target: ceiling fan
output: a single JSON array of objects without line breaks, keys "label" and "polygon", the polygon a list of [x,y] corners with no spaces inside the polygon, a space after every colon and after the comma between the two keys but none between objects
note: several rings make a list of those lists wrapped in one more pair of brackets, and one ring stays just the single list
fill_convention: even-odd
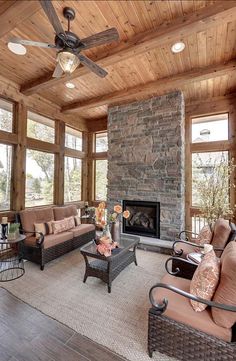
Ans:
[{"label": "ceiling fan", "polygon": [[80,51],[111,42],[119,40],[119,35],[116,28],[111,28],[83,39],[80,39],[77,35],[70,31],[70,23],[75,17],[75,10],[66,6],[63,10],[63,16],[68,20],[68,30],[65,32],[52,4],[51,0],[39,0],[43,9],[54,29],[56,34],[54,42],[56,44],[51,44],[20,39],[15,37],[10,39],[10,43],[47,48],[54,48],[58,50],[57,57],[57,64],[52,76],[59,79],[64,73],[69,74],[75,70],[80,63],[89,68],[89,69],[100,77],[104,77],[108,74],[105,70],[81,53]]}]

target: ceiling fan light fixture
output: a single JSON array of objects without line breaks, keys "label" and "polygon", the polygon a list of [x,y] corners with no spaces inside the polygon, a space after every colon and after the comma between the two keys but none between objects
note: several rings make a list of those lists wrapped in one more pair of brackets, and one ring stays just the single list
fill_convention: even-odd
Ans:
[{"label": "ceiling fan light fixture", "polygon": [[20,55],[25,55],[27,51],[25,47],[24,45],[23,47],[23,45],[11,42],[7,42],[9,43],[7,45],[9,50],[15,54]]},{"label": "ceiling fan light fixture", "polygon": [[80,61],[78,57],[73,53],[68,51],[62,51],[58,53],[57,60],[59,63],[62,69],[65,73],[70,74],[75,70],[80,63]]},{"label": "ceiling fan light fixture", "polygon": [[171,46],[171,50],[173,53],[177,53],[182,52],[185,48],[185,43],[183,42],[177,42]]}]

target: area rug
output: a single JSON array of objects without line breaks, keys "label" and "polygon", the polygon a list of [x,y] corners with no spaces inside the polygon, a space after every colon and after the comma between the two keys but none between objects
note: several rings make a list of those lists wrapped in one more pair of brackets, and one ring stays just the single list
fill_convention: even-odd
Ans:
[{"label": "area rug", "polygon": [[[82,283],[85,268],[84,261],[78,249],[46,265],[44,271],[40,271],[39,266],[27,261],[25,267],[26,271],[24,276],[17,280],[6,283],[4,287],[17,297],[40,311],[70,327],[79,333],[95,341],[131,361],[150,361],[147,352],[147,336],[148,310],[150,306],[148,295],[150,287],[160,280],[165,271],[164,266],[167,256],[152,252],[137,250],[137,256],[138,266],[131,264],[112,282],[112,294],[108,294],[106,285],[98,279],[88,278],[86,284]],[[174,359],[155,351],[153,360],[164,361],[169,361]]]}]

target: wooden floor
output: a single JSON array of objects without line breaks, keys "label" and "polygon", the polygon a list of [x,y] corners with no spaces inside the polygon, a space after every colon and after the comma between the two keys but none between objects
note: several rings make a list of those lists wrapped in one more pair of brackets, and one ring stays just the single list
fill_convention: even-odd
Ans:
[{"label": "wooden floor", "polygon": [[14,297],[7,291],[0,287],[0,361],[124,361],[125,359],[117,355],[96,343],[77,333],[68,327],[54,320]]}]

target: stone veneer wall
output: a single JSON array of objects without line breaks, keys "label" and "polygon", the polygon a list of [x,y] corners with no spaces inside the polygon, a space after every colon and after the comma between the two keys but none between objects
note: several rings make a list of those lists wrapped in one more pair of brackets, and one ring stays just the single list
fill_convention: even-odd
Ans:
[{"label": "stone veneer wall", "polygon": [[160,229],[160,239],[172,240],[177,233],[184,228],[184,211],[185,207],[184,196],[184,100],[181,92],[174,92],[169,94],[124,105],[111,107],[108,112],[108,198],[108,202],[110,206],[125,199],[134,200],[159,201],[161,210]]}]

